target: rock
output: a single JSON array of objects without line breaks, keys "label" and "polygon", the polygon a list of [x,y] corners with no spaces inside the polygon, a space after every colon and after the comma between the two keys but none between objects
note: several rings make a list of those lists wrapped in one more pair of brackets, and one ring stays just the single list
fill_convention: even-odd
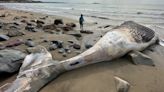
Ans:
[{"label": "rock", "polygon": [[137,14],[144,14],[141,12],[137,12]]},{"label": "rock", "polygon": [[34,47],[35,45],[35,44],[32,40],[28,40],[25,42],[25,46],[26,45],[29,47]]},{"label": "rock", "polygon": [[67,41],[72,44],[75,42],[71,40]]},{"label": "rock", "polygon": [[37,26],[39,28],[43,27],[43,24],[46,24],[44,22],[40,20],[36,20]]},{"label": "rock", "polygon": [[63,42],[62,41],[58,41],[54,40],[55,41],[51,41],[54,45],[55,43],[58,48],[63,48]]},{"label": "rock", "polygon": [[70,33],[67,35],[72,35],[76,37],[81,37],[83,36],[79,33],[77,33],[73,32],[75,33]]},{"label": "rock", "polygon": [[0,17],[7,17],[5,16],[7,15],[4,14],[0,15]]},{"label": "rock", "polygon": [[21,25],[20,24],[16,22],[12,23],[17,26]]},{"label": "rock", "polygon": [[29,54],[34,53],[41,53],[39,52],[44,49],[41,48],[39,48],[43,46],[39,45],[38,46],[32,47],[27,48],[26,50]]},{"label": "rock", "polygon": [[27,16],[20,16],[23,18],[27,18]]},{"label": "rock", "polygon": [[67,53],[64,52],[62,55],[64,56],[62,57],[67,57]]},{"label": "rock", "polygon": [[34,27],[32,26],[26,26],[25,29],[29,31],[35,30],[34,29]]},{"label": "rock", "polygon": [[49,49],[50,51],[55,50],[58,48],[56,44],[51,44],[53,45],[50,45]]},{"label": "rock", "polygon": [[55,19],[54,22],[55,25],[64,24],[62,19]]},{"label": "rock", "polygon": [[48,39],[44,39],[43,42],[49,42],[49,40]]},{"label": "rock", "polygon": [[47,17],[48,19],[48,16],[44,16],[46,17],[39,18],[45,20]]},{"label": "rock", "polygon": [[89,44],[85,44],[85,48],[88,49],[92,47],[94,45]]},{"label": "rock", "polygon": [[10,37],[20,36],[24,35],[24,33],[17,30],[8,30],[7,36],[8,35]]},{"label": "rock", "polygon": [[36,23],[39,24],[45,24],[43,21],[39,20],[37,20]]},{"label": "rock", "polygon": [[4,24],[0,22],[0,29],[3,28]]},{"label": "rock", "polygon": [[6,41],[10,39],[8,36],[1,34],[0,35],[0,41]]},{"label": "rock", "polygon": [[75,49],[79,49],[77,50],[81,49],[81,46],[78,44],[73,44],[73,48]]},{"label": "rock", "polygon": [[42,24],[38,23],[36,27],[38,28],[42,28],[44,26]]},{"label": "rock", "polygon": [[71,53],[71,50],[68,50],[67,53]]},{"label": "rock", "polygon": [[27,22],[27,24],[26,22],[27,26],[35,26],[35,24],[33,23]]},{"label": "rock", "polygon": [[38,20],[30,20],[30,22],[36,22]]},{"label": "rock", "polygon": [[73,28],[68,26],[64,26],[61,28],[65,31],[69,31],[74,29]]},{"label": "rock", "polygon": [[37,29],[33,26],[26,26],[25,29],[31,32],[36,32],[41,31]]},{"label": "rock", "polygon": [[64,48],[67,53],[70,49],[70,48],[68,45]]},{"label": "rock", "polygon": [[99,24],[96,22],[92,23],[95,24]]},{"label": "rock", "polygon": [[17,16],[13,18],[13,20],[17,20],[21,18]]},{"label": "rock", "polygon": [[19,51],[15,50],[10,50],[4,49],[6,50],[0,50],[0,74],[5,73],[12,73],[18,71],[20,67],[22,62],[26,55],[23,53]]},{"label": "rock", "polygon": [[7,47],[2,43],[0,43],[0,50],[5,49]]},{"label": "rock", "polygon": [[82,33],[89,34],[93,34],[93,32],[88,30],[86,30],[88,31],[84,30],[79,31]]},{"label": "rock", "polygon": [[104,28],[107,28],[111,26],[112,25],[108,25],[104,26]]},{"label": "rock", "polygon": [[80,51],[75,51],[75,52],[77,55],[83,53]]},{"label": "rock", "polygon": [[6,43],[6,47],[11,47],[20,45],[24,43],[25,42],[21,39],[16,39],[14,40],[9,41]]},{"label": "rock", "polygon": [[75,26],[76,28],[76,24],[74,23],[66,23],[66,26],[74,28]]},{"label": "rock", "polygon": [[22,23],[27,23],[27,20],[23,20],[25,19],[21,20]]},{"label": "rock", "polygon": [[56,28],[57,27],[53,24],[49,25],[47,25],[43,26],[43,30],[50,29],[51,30],[55,30]]},{"label": "rock", "polygon": [[56,33],[55,32],[55,30],[45,30],[45,32],[52,34]]},{"label": "rock", "polygon": [[144,65],[155,66],[154,62],[153,62],[152,58],[138,51],[133,51],[129,53],[130,58],[131,58],[133,63],[136,65],[141,64],[139,65]]},{"label": "rock", "polygon": [[115,78],[116,88],[117,92],[128,92],[130,87],[130,84],[126,81],[118,77],[113,77]]},{"label": "rock", "polygon": [[20,29],[16,26],[15,25],[11,25],[10,27],[9,25],[9,29],[16,30]]},{"label": "rock", "polygon": [[60,28],[56,28],[57,33],[58,32],[61,32],[63,30]]},{"label": "rock", "polygon": [[64,53],[65,52],[64,48],[61,48],[61,50],[60,48],[58,52],[60,53]]}]

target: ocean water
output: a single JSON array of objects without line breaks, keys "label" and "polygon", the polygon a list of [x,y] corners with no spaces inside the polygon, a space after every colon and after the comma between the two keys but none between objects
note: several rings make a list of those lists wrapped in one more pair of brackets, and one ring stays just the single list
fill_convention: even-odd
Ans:
[{"label": "ocean water", "polygon": [[[121,23],[125,21],[132,20],[140,23],[149,25],[160,26],[164,27],[164,1],[162,0],[48,0],[52,2],[53,3],[0,3],[1,6],[2,4],[5,8],[6,7],[14,9],[26,10],[35,12],[39,12],[53,15],[57,15],[75,19],[78,20],[78,18],[82,13],[84,15],[86,23],[87,22],[95,22],[107,24],[116,25]],[[41,0],[44,1],[48,1],[46,0]]]}]

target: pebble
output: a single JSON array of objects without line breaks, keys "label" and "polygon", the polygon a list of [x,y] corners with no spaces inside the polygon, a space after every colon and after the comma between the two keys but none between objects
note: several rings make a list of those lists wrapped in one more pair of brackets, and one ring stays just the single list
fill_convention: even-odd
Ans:
[{"label": "pebble", "polygon": [[32,40],[28,40],[25,42],[25,46],[26,45],[29,47],[34,47],[35,45],[35,44]]},{"label": "pebble", "polygon": [[92,47],[94,45],[89,44],[85,44],[85,48],[88,49]]},{"label": "pebble", "polygon": [[72,35],[76,37],[81,37],[83,36],[79,33],[69,33],[69,35]]},{"label": "pebble", "polygon": [[78,44],[73,44],[73,48],[75,49],[79,49],[77,50],[81,49],[81,46]]},{"label": "pebble", "polygon": [[67,57],[67,53],[64,52],[62,55],[64,56],[62,57]]},{"label": "pebble", "polygon": [[55,44],[51,44],[53,45],[50,45],[49,49],[50,51],[55,50],[57,49],[57,45]]},{"label": "pebble", "polygon": [[58,48],[62,48],[63,46],[63,42],[62,41],[58,41],[54,40],[55,41],[51,41],[54,45],[55,43]]},{"label": "pebble", "polygon": [[82,30],[79,32],[83,33],[88,34],[93,34],[93,32],[88,30]]},{"label": "pebble", "polygon": [[65,51],[63,48],[59,49],[58,53],[59,52],[60,53],[64,53]]}]

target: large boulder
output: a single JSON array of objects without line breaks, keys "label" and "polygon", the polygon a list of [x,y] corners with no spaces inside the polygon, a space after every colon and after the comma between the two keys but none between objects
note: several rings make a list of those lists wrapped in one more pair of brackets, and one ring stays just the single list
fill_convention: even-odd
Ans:
[{"label": "large boulder", "polygon": [[24,59],[26,55],[27,54],[22,53],[21,51],[13,50],[6,49],[4,50],[0,50],[0,74],[3,73],[12,73],[18,71],[20,67],[22,62]]}]

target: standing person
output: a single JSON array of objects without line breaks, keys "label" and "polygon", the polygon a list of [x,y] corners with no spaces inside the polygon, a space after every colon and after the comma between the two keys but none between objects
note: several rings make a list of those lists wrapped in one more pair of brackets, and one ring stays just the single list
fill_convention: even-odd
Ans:
[{"label": "standing person", "polygon": [[83,15],[82,13],[79,19],[80,29],[83,30],[83,24],[84,20]]}]

